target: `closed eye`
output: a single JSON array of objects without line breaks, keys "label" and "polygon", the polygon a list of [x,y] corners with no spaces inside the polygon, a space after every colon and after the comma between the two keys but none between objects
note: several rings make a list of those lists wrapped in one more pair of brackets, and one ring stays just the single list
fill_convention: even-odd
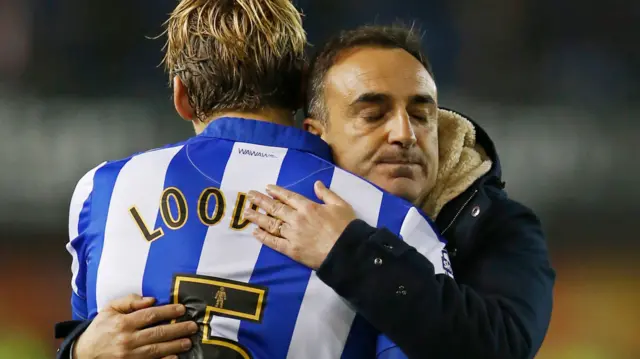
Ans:
[{"label": "closed eye", "polygon": [[427,122],[427,117],[423,115],[411,115],[411,117],[420,122]]},{"label": "closed eye", "polygon": [[385,115],[382,113],[378,114],[370,115],[364,115],[363,117],[366,121],[371,122],[375,122],[379,121],[384,118]]}]

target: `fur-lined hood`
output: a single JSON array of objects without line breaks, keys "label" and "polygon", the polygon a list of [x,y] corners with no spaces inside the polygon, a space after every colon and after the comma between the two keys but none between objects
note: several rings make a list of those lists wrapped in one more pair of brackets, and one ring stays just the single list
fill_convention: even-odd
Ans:
[{"label": "fur-lined hood", "polygon": [[438,115],[439,165],[436,184],[423,201],[421,207],[431,218],[436,219],[445,205],[468,190],[475,182],[482,178],[491,177],[499,179],[501,175],[499,160],[493,143],[488,136],[481,128],[465,116],[452,110],[441,108]]},{"label": "fur-lined hood", "polygon": [[[447,248],[454,262],[460,259],[459,250],[462,257],[474,253],[473,248],[481,241],[477,238],[483,218],[486,218],[492,207],[499,202],[510,203],[504,188],[505,184],[502,180],[500,162],[493,142],[485,131],[468,117],[458,112],[443,108],[439,109],[439,138],[440,162],[436,185],[421,205],[426,213],[430,215],[443,236],[448,241]],[[498,205],[489,217],[504,215]]]}]

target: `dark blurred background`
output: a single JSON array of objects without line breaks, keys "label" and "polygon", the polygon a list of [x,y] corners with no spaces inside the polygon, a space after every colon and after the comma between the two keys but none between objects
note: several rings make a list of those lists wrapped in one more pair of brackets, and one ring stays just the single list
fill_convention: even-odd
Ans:
[{"label": "dark blurred background", "polygon": [[[544,359],[639,359],[640,245],[637,226],[640,209],[639,123],[640,67],[640,2],[628,0],[589,1],[513,0],[300,0],[310,41],[317,46],[338,30],[368,23],[387,24],[399,18],[409,22],[416,19],[425,31],[424,41],[435,69],[442,105],[466,113],[486,128],[496,141],[510,195],[533,207],[540,214],[546,229],[553,263],[558,273],[554,314],[548,337],[538,357]],[[106,159],[115,159],[191,135],[191,126],[179,120],[172,107],[166,77],[159,65],[163,40],[150,40],[162,31],[161,25],[177,2],[173,0],[119,0],[103,1],[57,0],[0,0],[0,358],[42,359],[52,357],[55,349],[51,324],[69,317],[70,259],[65,250],[68,203],[76,182],[86,171]]]}]

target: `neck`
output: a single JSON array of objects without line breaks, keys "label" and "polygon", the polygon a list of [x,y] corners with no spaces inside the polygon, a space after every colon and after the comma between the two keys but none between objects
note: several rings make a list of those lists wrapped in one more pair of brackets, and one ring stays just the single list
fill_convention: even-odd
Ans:
[{"label": "neck", "polygon": [[283,109],[277,109],[267,108],[262,110],[250,111],[235,111],[219,113],[216,114],[204,122],[194,121],[194,126],[197,134],[201,133],[209,123],[223,117],[234,117],[267,122],[288,126],[294,126],[294,119],[292,111]]}]

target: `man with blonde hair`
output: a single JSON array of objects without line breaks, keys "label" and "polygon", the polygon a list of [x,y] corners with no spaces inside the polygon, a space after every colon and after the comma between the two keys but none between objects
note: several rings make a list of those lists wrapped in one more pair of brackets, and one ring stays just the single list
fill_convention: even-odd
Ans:
[{"label": "man with blonde hair", "polygon": [[[289,0],[182,0],[168,20],[165,65],[172,79],[176,112],[194,125],[197,135],[185,141],[97,166],[80,179],[71,201],[68,251],[73,255],[72,303],[74,319],[86,321],[68,334],[59,357],[90,358],[158,358],[179,353],[188,358],[302,359],[375,358],[379,333],[353,311],[347,303],[319,279],[314,271],[254,240],[246,213],[251,206],[248,192],[275,183],[317,201],[328,199],[314,194],[314,188],[327,188],[349,200],[358,217],[371,225],[392,228],[431,262],[436,274],[449,274],[444,244],[421,211],[406,202],[333,165],[330,147],[317,136],[293,127],[293,113],[298,107],[306,40],[299,13]],[[225,292],[224,301],[216,301],[216,293]],[[371,259],[372,266],[382,265],[380,258]],[[73,345],[74,336],[87,329]]]}]

